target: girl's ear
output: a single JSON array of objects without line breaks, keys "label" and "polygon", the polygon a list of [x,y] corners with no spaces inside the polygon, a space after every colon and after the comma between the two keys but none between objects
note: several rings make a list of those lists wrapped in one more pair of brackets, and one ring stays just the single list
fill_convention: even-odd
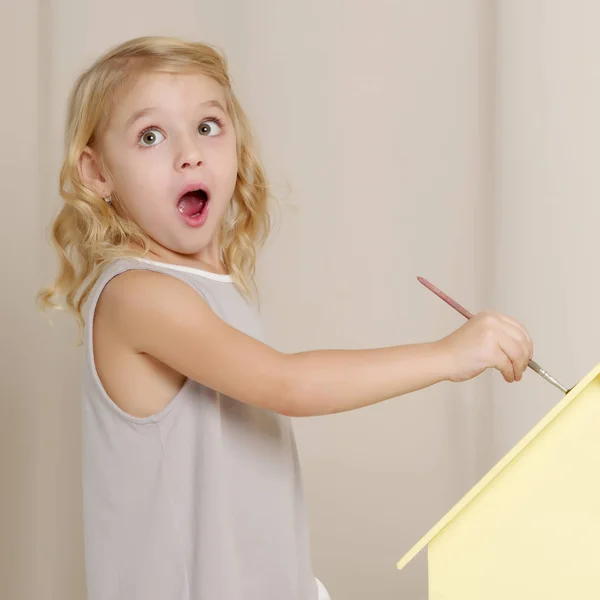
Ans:
[{"label": "girl's ear", "polygon": [[78,165],[78,169],[79,175],[83,183],[102,198],[108,197],[112,192],[110,184],[107,180],[102,171],[102,167],[100,159],[92,148],[86,147],[79,158]]}]

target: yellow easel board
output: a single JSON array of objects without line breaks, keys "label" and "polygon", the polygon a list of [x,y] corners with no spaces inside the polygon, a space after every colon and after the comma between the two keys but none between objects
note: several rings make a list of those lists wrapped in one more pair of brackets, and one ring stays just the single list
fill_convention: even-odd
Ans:
[{"label": "yellow easel board", "polygon": [[600,364],[584,378],[474,487],[396,564],[400,570],[423,548],[428,547],[430,600],[556,600],[600,598]]}]

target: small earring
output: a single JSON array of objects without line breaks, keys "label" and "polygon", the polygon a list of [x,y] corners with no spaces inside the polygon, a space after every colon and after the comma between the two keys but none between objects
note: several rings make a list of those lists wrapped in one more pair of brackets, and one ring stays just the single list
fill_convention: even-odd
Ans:
[{"label": "small earring", "polygon": [[106,197],[105,196],[104,201],[107,203],[105,204],[111,205],[112,203],[112,199],[110,195]]}]

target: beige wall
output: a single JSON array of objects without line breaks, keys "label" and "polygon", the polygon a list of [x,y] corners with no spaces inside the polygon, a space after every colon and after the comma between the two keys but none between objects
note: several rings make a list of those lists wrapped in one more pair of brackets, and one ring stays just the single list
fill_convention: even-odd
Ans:
[{"label": "beige wall", "polygon": [[[600,216],[600,182],[598,166],[600,155],[600,46],[597,25],[600,20],[600,4],[591,0],[504,0],[498,3],[498,37],[496,138],[494,163],[497,182],[493,204],[495,257],[491,264],[496,276],[492,292],[496,306],[526,321],[535,338],[537,360],[567,386],[572,386],[600,360],[600,323],[597,310],[599,286],[595,271],[598,255],[598,224]],[[495,458],[510,447],[561,398],[560,391],[542,388],[534,375],[507,393],[502,385],[494,385]]]},{"label": "beige wall", "polygon": [[37,106],[38,102],[36,24],[37,17],[35,3],[31,0],[26,0],[9,12],[3,7],[0,22],[0,71],[2,78],[0,93],[0,109],[2,117],[2,142],[0,146],[0,186],[2,202],[2,217],[0,227],[2,289],[0,299],[2,343],[0,347],[0,596],[7,597],[4,592],[16,594],[18,584],[24,591],[27,587],[27,578],[32,565],[30,550],[35,460],[33,425],[36,417],[35,408],[37,391],[31,373],[36,371],[39,358],[34,341],[40,328],[34,324],[34,312],[31,299],[35,292],[37,248],[36,230],[38,203]]},{"label": "beige wall", "polygon": [[[265,67],[247,72],[241,84],[252,108],[282,196],[288,188],[280,232],[265,255],[261,273],[268,329],[276,346],[289,350],[316,347],[365,347],[432,339],[463,323],[459,317],[415,282],[420,273],[448,289],[470,307],[485,303],[484,274],[480,260],[485,254],[485,216],[484,198],[487,168],[486,30],[489,26],[485,3],[475,1],[386,3],[310,2],[293,11],[274,1],[264,3],[249,23],[256,32],[252,61]],[[490,405],[484,402],[488,378],[462,387],[444,386],[354,413],[297,422],[311,511],[316,565],[335,599],[394,598],[426,599],[425,555],[400,574],[394,569],[395,561],[468,489],[486,460]]]},{"label": "beige wall", "polygon": [[[596,283],[593,277],[595,204],[598,85],[593,30],[599,10],[593,2],[456,0],[352,3],[328,0],[197,3],[191,0],[8,1],[0,9],[3,134],[0,165],[4,218],[0,223],[0,270],[4,277],[0,394],[0,596],[13,599],[78,600],[84,596],[79,469],[78,349],[73,347],[74,328],[64,317],[50,330],[30,303],[37,285],[52,275],[53,258],[44,241],[44,228],[59,204],[56,191],[66,94],[79,70],[109,45],[141,34],[173,34],[217,43],[227,52],[238,91],[254,122],[276,193],[282,201],[279,225],[259,265],[264,314],[271,343],[286,352],[318,347],[366,347],[434,339],[463,323],[460,317],[415,283],[421,273],[473,310],[491,306],[510,312],[526,322],[536,336],[539,360],[571,384],[594,364],[597,325],[593,321]],[[462,386],[442,385],[362,411],[296,422],[310,511],[316,568],[336,600],[426,598],[425,555],[398,574],[395,562],[557,398],[556,392],[531,374],[521,386],[506,387],[491,373]]]}]

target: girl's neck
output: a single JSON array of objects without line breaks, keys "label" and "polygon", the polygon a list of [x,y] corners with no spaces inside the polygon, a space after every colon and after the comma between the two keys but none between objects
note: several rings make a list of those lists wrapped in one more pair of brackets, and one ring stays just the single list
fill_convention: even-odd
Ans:
[{"label": "girl's neck", "polygon": [[212,245],[204,250],[201,254],[191,255],[185,255],[174,252],[151,241],[149,253],[145,257],[159,262],[196,268],[218,274],[229,274],[222,260],[220,246],[216,244]]}]

